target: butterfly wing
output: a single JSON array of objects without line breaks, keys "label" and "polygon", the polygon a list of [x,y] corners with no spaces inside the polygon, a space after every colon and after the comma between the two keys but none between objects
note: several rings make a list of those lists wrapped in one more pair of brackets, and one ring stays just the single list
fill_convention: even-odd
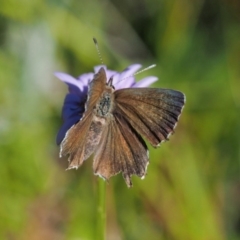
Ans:
[{"label": "butterfly wing", "polygon": [[69,155],[69,168],[78,168],[83,162],[85,160],[93,153],[100,140],[102,132],[103,127],[105,123],[105,120],[100,121],[95,118],[93,110],[99,98],[103,92],[105,88],[106,84],[106,75],[105,71],[102,67],[98,73],[94,77],[94,78],[90,84],[88,93],[88,97],[85,108],[85,112],[81,120],[76,124],[69,129],[66,135],[61,144],[60,149],[60,156],[65,155]]},{"label": "butterfly wing", "polygon": [[106,73],[103,67],[102,67],[94,77],[94,79],[90,82],[89,86],[88,97],[86,104],[86,111],[92,111],[98,101],[100,97],[104,91],[106,87],[106,83],[107,79]]},{"label": "butterfly wing", "polygon": [[112,176],[122,172],[124,178],[128,187],[132,186],[131,179],[131,175],[135,174],[140,177],[144,177],[148,163],[148,152],[147,147],[145,143],[142,138],[122,116],[118,114],[116,114],[110,118],[107,126],[104,130],[100,143],[95,153],[93,165],[94,173],[104,178],[104,179],[108,179]]},{"label": "butterfly wing", "polygon": [[178,91],[168,89],[146,88],[139,88],[137,89],[132,88],[128,89],[122,89],[115,92],[115,112],[123,116],[126,120],[137,132],[143,136],[155,147],[159,146],[161,142],[168,139],[170,135],[173,131],[177,123],[183,107],[185,102],[185,98],[184,94]]}]

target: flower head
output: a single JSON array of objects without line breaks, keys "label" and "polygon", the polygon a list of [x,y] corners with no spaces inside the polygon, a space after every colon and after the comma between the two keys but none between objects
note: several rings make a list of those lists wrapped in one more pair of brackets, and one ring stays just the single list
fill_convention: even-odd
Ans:
[{"label": "flower head", "polygon": [[55,75],[57,77],[68,85],[69,91],[65,98],[62,110],[62,116],[64,122],[58,133],[57,138],[57,144],[60,144],[64,138],[67,131],[75,124],[81,119],[85,109],[85,103],[87,99],[88,86],[94,77],[94,74],[98,72],[101,67],[104,67],[108,79],[113,76],[113,84],[116,90],[124,88],[130,88],[147,87],[159,79],[153,76],[147,77],[138,82],[137,83],[133,74],[135,73],[141,68],[141,64],[134,64],[126,68],[123,72],[119,73],[115,71],[109,70],[106,67],[101,65],[94,67],[94,73],[87,73],[80,75],[77,79],[65,73],[56,72]]}]

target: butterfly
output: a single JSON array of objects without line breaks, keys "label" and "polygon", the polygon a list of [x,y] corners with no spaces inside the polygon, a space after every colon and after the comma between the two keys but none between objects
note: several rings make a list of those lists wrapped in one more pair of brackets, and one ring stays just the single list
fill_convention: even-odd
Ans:
[{"label": "butterfly", "polygon": [[93,173],[107,180],[118,173],[122,173],[124,179],[128,187],[132,187],[131,176],[136,175],[141,178],[145,177],[149,160],[148,149],[143,137],[154,147],[158,147],[163,142],[168,139],[173,132],[183,108],[185,101],[185,95],[181,92],[169,89],[153,88],[128,88],[115,90],[112,76],[108,81],[105,69],[101,67],[88,86],[88,95],[85,106],[85,111],[80,121],[71,127],[67,132],[60,146],[60,156],[65,155],[69,156],[69,169],[78,167],[93,154]]}]

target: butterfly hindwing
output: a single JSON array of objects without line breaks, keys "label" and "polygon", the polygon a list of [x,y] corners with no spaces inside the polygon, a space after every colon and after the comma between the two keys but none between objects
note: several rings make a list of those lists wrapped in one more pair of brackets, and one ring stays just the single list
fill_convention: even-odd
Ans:
[{"label": "butterfly hindwing", "polygon": [[112,176],[122,172],[124,178],[128,187],[132,186],[131,180],[131,176],[134,174],[140,177],[144,177],[146,173],[146,169],[148,164],[148,152],[147,147],[141,136],[137,133],[121,115],[115,114],[109,121],[107,127],[102,135],[102,138],[94,156],[94,161],[93,165],[94,173],[106,179],[108,179]]}]

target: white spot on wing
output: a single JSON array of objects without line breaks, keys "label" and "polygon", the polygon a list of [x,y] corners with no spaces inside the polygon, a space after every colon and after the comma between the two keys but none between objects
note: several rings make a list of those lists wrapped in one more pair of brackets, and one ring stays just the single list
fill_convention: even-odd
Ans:
[{"label": "white spot on wing", "polygon": [[101,178],[105,181],[107,180],[107,179],[97,172],[96,172],[93,174]]}]

